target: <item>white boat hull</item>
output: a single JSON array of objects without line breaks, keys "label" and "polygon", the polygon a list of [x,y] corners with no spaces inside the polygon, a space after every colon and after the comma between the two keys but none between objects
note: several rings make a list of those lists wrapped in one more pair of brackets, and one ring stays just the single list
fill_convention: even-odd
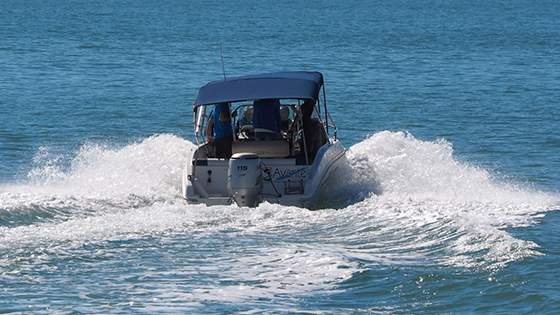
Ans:
[{"label": "white boat hull", "polygon": [[[345,150],[339,141],[330,139],[318,152],[312,164],[308,165],[301,163],[301,159],[291,158],[262,157],[260,160],[263,171],[263,179],[262,192],[259,198],[261,202],[266,201],[272,203],[278,203],[283,205],[306,206],[310,203],[330,176],[345,159]],[[229,159],[222,159],[201,157],[198,150],[189,157],[183,172],[183,197],[190,203],[200,203],[208,205],[227,205],[234,202],[231,194],[228,190],[228,183]],[[266,156],[264,152],[246,152]]]}]

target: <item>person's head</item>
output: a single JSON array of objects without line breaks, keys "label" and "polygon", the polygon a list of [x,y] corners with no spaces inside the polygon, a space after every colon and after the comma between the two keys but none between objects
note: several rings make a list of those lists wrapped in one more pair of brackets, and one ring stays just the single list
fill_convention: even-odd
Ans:
[{"label": "person's head", "polygon": [[253,119],[253,107],[251,106],[246,106],[243,110],[243,115],[247,120],[252,121]]},{"label": "person's head", "polygon": [[305,119],[310,119],[313,113],[314,109],[315,102],[313,100],[307,99],[309,100],[305,100],[301,106],[302,117]]},{"label": "person's head", "polygon": [[221,113],[228,113],[229,115],[229,104],[226,102],[222,103],[217,104],[218,111]]},{"label": "person's head", "polygon": [[283,122],[289,120],[290,110],[288,106],[281,106],[280,111],[281,117]]}]

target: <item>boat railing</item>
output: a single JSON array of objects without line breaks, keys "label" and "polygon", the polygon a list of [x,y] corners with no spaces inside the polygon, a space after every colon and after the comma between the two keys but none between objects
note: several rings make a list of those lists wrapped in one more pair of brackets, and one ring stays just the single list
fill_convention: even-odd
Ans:
[{"label": "boat railing", "polygon": [[327,121],[327,125],[333,129],[334,131],[333,136],[333,140],[337,140],[337,132],[338,130],[330,113],[327,109],[326,111],[327,115],[329,119],[330,123],[328,122]]}]

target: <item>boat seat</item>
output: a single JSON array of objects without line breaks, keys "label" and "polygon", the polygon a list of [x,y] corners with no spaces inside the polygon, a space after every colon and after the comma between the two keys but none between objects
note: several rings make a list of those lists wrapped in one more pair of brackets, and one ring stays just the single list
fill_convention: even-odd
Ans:
[{"label": "boat seat", "polygon": [[252,153],[257,154],[261,158],[283,158],[289,156],[290,154],[289,144],[285,141],[281,140],[273,140],[271,141],[237,141],[232,144],[232,150],[233,154],[240,153]]}]

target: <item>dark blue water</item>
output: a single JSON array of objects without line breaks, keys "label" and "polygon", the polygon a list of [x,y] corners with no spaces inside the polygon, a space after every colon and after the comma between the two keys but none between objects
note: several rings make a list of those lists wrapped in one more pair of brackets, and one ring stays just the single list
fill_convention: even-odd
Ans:
[{"label": "dark blue water", "polygon": [[[556,232],[560,225],[560,137],[558,130],[560,90],[560,4],[554,1],[338,1],[161,1],[7,1],[0,3],[0,312],[39,313],[276,313],[369,314],[452,313],[555,314],[559,312],[560,243]],[[325,77],[328,104],[348,152],[348,161],[323,191],[322,211],[265,204],[254,210],[187,205],[180,197],[181,173],[188,152],[194,148],[191,105],[201,84],[222,78],[221,44],[226,76],[289,70],[321,71]]]}]

